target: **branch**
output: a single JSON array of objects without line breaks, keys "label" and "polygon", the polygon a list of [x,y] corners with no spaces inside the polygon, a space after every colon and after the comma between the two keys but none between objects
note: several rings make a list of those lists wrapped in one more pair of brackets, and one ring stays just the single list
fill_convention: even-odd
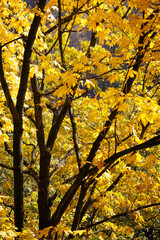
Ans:
[{"label": "branch", "polygon": [[[83,12],[78,12],[84,7],[85,3],[83,5],[78,8],[73,9],[73,12],[68,16],[62,19],[61,20],[61,24],[63,24],[67,23],[71,21],[74,15],[79,14],[85,13]],[[46,35],[50,33],[56,29],[57,29],[58,25],[59,24],[55,24],[54,26],[49,29],[45,32],[44,31],[44,35]],[[88,11],[87,9],[86,11]]]},{"label": "branch", "polygon": [[123,70],[128,69],[132,67],[131,65],[130,67],[122,68],[114,68],[107,71],[99,75],[93,75],[89,77],[82,78],[79,80],[93,79],[101,79],[103,75],[104,76],[107,74],[112,72],[113,71],[125,71]]},{"label": "branch", "polygon": [[[103,129],[99,134],[93,145],[86,161],[88,164],[88,166],[86,165],[86,170],[87,172],[87,167],[89,170],[90,165],[92,162],[103,140],[108,132],[113,121],[117,115],[118,113],[118,103],[117,105],[111,113],[109,117],[109,120],[107,121],[106,122]],[[144,44],[145,39],[146,35],[144,34],[142,34],[144,35],[139,37],[139,41],[140,47],[138,48],[138,52],[137,56],[136,61],[133,65],[133,69],[134,71],[138,71],[142,62],[146,51],[150,43],[150,40],[145,47],[144,49],[141,45],[142,44]],[[122,89],[122,93],[127,94],[130,92],[131,88],[133,83],[136,78],[136,74],[135,73],[133,77],[129,77],[124,86]],[[150,39],[154,37],[156,33],[154,31],[152,35],[150,38]]]},{"label": "branch", "polygon": [[[59,222],[61,218],[61,217],[67,208],[74,196],[77,191],[85,178],[88,177],[92,176],[94,179],[89,183],[91,184],[95,181],[94,175],[99,171],[97,167],[94,167],[89,170],[89,169],[94,158],[101,144],[109,130],[112,123],[118,113],[118,105],[117,105],[110,114],[109,119],[105,124],[103,129],[99,134],[95,141],[94,142],[87,159],[86,158],[86,163],[81,169],[74,182],[64,195],[58,206],[56,210],[52,216],[50,224],[54,226],[56,226]],[[108,158],[104,161],[105,165],[101,172],[96,176],[99,177],[117,160],[117,159],[125,155],[134,151],[146,148],[155,146],[159,144],[160,144],[160,136],[157,136],[143,143],[117,153]],[[139,46],[138,52],[135,63],[133,66],[133,71],[138,71],[143,60],[143,58],[148,47],[148,43],[142,50]],[[123,86],[122,92],[125,94],[129,93],[131,89],[133,83],[136,78],[135,74],[133,78],[129,77],[129,78],[126,82],[124,88]],[[144,44],[145,37],[146,36],[142,35],[139,38],[139,44]],[[156,33],[152,33],[152,38],[153,38]]]},{"label": "branch", "polygon": [[37,183],[38,185],[40,182],[40,180],[37,173],[34,169],[30,167],[30,164],[26,161],[24,161],[24,165],[29,169],[23,171],[23,173],[27,174],[33,177],[34,179]]},{"label": "branch", "polygon": [[47,96],[52,94],[62,86],[64,85],[62,84],[59,85],[55,88],[49,92],[43,93],[39,92],[40,96]]},{"label": "branch", "polygon": [[150,125],[150,122],[148,122],[144,127],[144,125],[141,121],[142,130],[140,135],[140,139],[142,139],[147,129]]},{"label": "branch", "polygon": [[129,7],[123,16],[122,19],[125,19],[126,18],[128,13],[131,9],[131,7]]},{"label": "branch", "polygon": [[155,17],[156,14],[160,12],[160,9],[158,8],[156,9],[147,17],[145,22],[142,24],[142,28],[140,29],[143,29],[150,21],[151,20]]},{"label": "branch", "polygon": [[[78,174],[76,179],[75,181],[65,194],[59,205],[56,210],[51,219],[51,225],[56,226],[58,223],[65,210],[69,204],[73,197],[76,192],[81,184],[84,178],[95,175],[99,170],[96,166],[88,171],[88,164],[86,163],[81,169],[80,173]],[[97,179],[114,163],[117,159],[127,154],[135,151],[155,146],[159,144],[160,144],[160,135],[155,137],[143,143],[138,145],[122,151],[118,153],[114,154],[110,157],[104,161],[106,165],[105,166],[101,172],[96,176],[96,178],[94,176],[93,180],[90,180],[90,185],[95,182],[95,179]],[[119,179],[121,176],[121,175],[117,178]]]},{"label": "branch", "polygon": [[118,184],[119,180],[123,177],[123,173],[121,172],[111,185],[108,187],[107,191],[112,191],[114,187]]},{"label": "branch", "polygon": [[32,79],[31,77],[31,83],[33,91],[34,100],[35,110],[35,116],[37,132],[37,136],[39,148],[41,153],[43,152],[44,154],[45,150],[45,143],[44,128],[42,116],[42,108],[40,104],[41,104],[41,96],[39,94],[39,90],[38,88],[36,76],[34,75]]},{"label": "branch", "polygon": [[58,33],[59,47],[61,59],[61,63],[63,68],[65,69],[66,67],[65,68],[65,63],[63,51],[62,42],[62,26],[61,11],[61,0],[58,0],[58,10],[59,8],[58,15]]},{"label": "branch", "polygon": [[36,122],[32,116],[31,115],[27,115],[26,112],[29,108],[24,108],[24,114],[26,118],[28,118],[36,127]]},{"label": "branch", "polygon": [[[21,76],[20,85],[17,97],[17,101],[16,108],[19,114],[22,115],[22,113],[24,102],[26,92],[29,73],[30,60],[32,52],[33,45],[35,40],[39,25],[41,20],[41,16],[39,15],[35,15],[35,16],[30,29],[26,42],[25,50],[24,52],[23,63],[22,67]],[[38,6],[41,11],[43,11],[46,4],[46,0],[40,0]]]},{"label": "branch", "polygon": [[[76,17],[76,15],[75,15],[73,20],[72,25],[70,29],[71,30],[65,30],[67,27],[67,25],[66,25],[64,30],[62,31],[64,32],[68,32],[68,34],[65,45],[63,50],[63,54],[64,53],[67,46],[69,40],[72,32],[74,32],[73,29],[75,23]],[[78,6],[78,1],[77,4]]]},{"label": "branch", "polygon": [[32,146],[33,148],[33,150],[31,152],[31,160],[30,164],[32,165],[35,161],[34,160],[34,153],[37,147],[36,145],[35,147],[35,145],[31,143],[27,143],[23,141],[23,145],[24,144],[27,146]]},{"label": "branch", "polygon": [[[58,170],[61,165],[65,162],[66,158],[72,154],[73,148],[72,148],[66,153],[68,154],[64,154],[66,155],[61,159],[59,163],[54,166],[54,168],[50,173],[49,177],[51,178],[52,175]],[[63,183],[64,184],[65,184],[67,180]]]},{"label": "branch", "polygon": [[96,178],[97,180],[114,162],[119,158],[129,153],[139,150],[152,147],[157,145],[160,144],[160,135],[155,137],[143,143],[133,147],[127,149],[112,155],[112,156],[108,158],[104,161],[105,165],[101,172],[95,178],[95,174],[100,171],[99,170],[97,167],[94,167],[89,170],[90,164],[86,163],[81,169],[77,177],[72,185],[67,191],[60,202],[56,210],[52,216],[50,223],[50,225],[56,226],[59,222],[61,218],[61,217],[67,208],[71,201],[73,197],[79,188],[84,178],[85,180],[86,176],[88,178],[93,176],[93,177],[89,182],[90,185],[94,183]]},{"label": "branch", "polygon": [[[45,55],[47,56],[52,50],[56,44],[58,42],[59,38],[57,38],[51,47]],[[66,32],[68,31],[64,29],[66,29],[68,24],[70,23],[68,22],[63,30],[63,33]],[[61,20],[61,27],[62,25],[62,18]],[[72,25],[74,25],[74,19],[73,21]],[[65,45],[63,52],[64,52],[66,45]],[[67,40],[69,38],[70,34],[68,37]],[[69,32],[71,33],[71,29]],[[75,14],[75,17],[74,18],[77,16]],[[66,42],[67,45],[67,42],[68,40]]]},{"label": "branch", "polygon": [[0,44],[0,79],[2,87],[5,97],[7,101],[7,104],[9,108],[11,113],[14,120],[17,121],[15,120],[19,121],[19,116],[13,101],[8,87],[4,74],[3,64],[2,55],[2,47]]},{"label": "branch", "polygon": [[51,47],[45,55],[46,56],[50,53],[58,41],[58,38],[57,38]]},{"label": "branch", "polygon": [[11,156],[13,156],[13,152],[9,147],[7,142],[5,141],[4,143],[5,147],[5,151]]},{"label": "branch", "polygon": [[[116,6],[114,9],[115,12],[118,10],[120,6]],[[125,0],[122,0],[121,3],[122,4]]]},{"label": "branch", "polygon": [[0,162],[0,166],[3,168],[9,169],[10,170],[14,170],[13,167],[11,167],[5,164],[1,163]]},{"label": "branch", "polygon": [[10,44],[11,43],[20,39],[23,39],[22,35],[21,37],[16,38],[6,43],[1,46],[2,48]]},{"label": "branch", "polygon": [[78,229],[79,228],[79,224],[81,220],[81,214],[83,205],[83,201],[86,195],[86,193],[88,189],[85,185],[86,184],[82,184],[81,189],[79,196],[78,202],[76,208],[73,221],[71,230],[74,231]]},{"label": "branch", "polygon": [[[94,181],[94,183],[92,187],[90,195],[87,201],[83,207],[82,211],[81,212],[81,221],[83,217],[88,209],[89,205],[90,207],[95,201],[96,203],[96,199],[91,199],[91,197],[93,193],[95,188],[98,181]],[[114,187],[118,184],[119,180],[123,177],[123,173],[120,173],[118,176],[111,185],[107,188],[106,192],[111,191],[112,191]],[[105,195],[106,194],[101,194],[101,197],[104,197]]]},{"label": "branch", "polygon": [[[152,147],[157,145],[160,144],[160,135],[159,135],[143,143],[133,147],[129,148],[118,153],[113,154],[112,156],[108,158],[104,161],[105,165],[104,167],[99,174],[95,177],[95,174],[100,171],[99,170],[97,167],[94,167],[89,170],[85,170],[88,169],[87,163],[81,168],[81,172],[78,174],[77,178],[72,186],[67,192],[68,193],[64,194],[69,196],[64,196],[65,199],[65,197],[69,198],[70,197],[69,194],[70,194],[72,194],[72,187],[73,189],[73,190],[78,189],[81,184],[81,183],[84,178],[93,176],[94,177],[90,179],[88,186],[94,183],[108,168],[119,158],[129,153],[139,150]],[[113,184],[117,184],[121,177],[122,177],[121,172],[120,174],[117,178]],[[109,189],[115,187],[111,185],[108,190],[111,190]],[[61,202],[60,205],[62,204]],[[71,193],[70,192],[71,190]]]},{"label": "branch", "polygon": [[22,173],[27,174],[31,176],[32,176],[36,183],[39,184],[40,182],[40,180],[38,176],[37,177],[37,172],[35,175],[35,171],[34,173],[33,169],[30,169],[26,170],[22,171],[24,172]]},{"label": "branch", "polygon": [[87,229],[94,227],[108,221],[110,221],[116,218],[123,216],[125,216],[134,212],[148,208],[156,206],[159,206],[160,204],[160,203],[154,203],[152,204],[151,204],[139,207],[135,209],[129,210],[131,211],[126,211],[122,213],[107,217],[102,220],[87,226],[82,228],[80,228],[80,230]]},{"label": "branch", "polygon": [[[107,169],[109,169],[114,162],[121,157],[122,157],[130,153],[135,152],[135,151],[144,149],[154,147],[152,146],[156,146],[160,144],[160,135],[154,137],[149,140],[144,142],[144,143],[129,148],[121,151],[112,155],[112,156],[108,158],[104,161],[105,165],[101,171],[100,173],[99,170],[97,166],[90,169],[86,175],[90,176],[94,176],[97,172],[99,172],[97,176],[96,175],[96,179],[100,177]],[[95,181],[95,177],[90,184],[91,184]],[[83,166],[85,169],[87,164]]]},{"label": "branch", "polygon": [[118,146],[123,142],[130,138],[132,135],[133,137],[133,133],[129,133],[129,135],[123,139],[118,141],[117,143],[117,147]]},{"label": "branch", "polygon": [[[10,208],[12,212],[13,209],[14,212],[14,206],[9,204],[7,204],[3,201],[4,206]],[[11,213],[11,212],[10,212],[9,217]]]},{"label": "branch", "polygon": [[118,108],[115,108],[111,113],[109,117],[109,120],[107,121],[106,122],[103,129],[99,134],[97,138],[94,142],[87,159],[86,162],[87,162],[86,167],[86,171],[88,167],[89,170],[90,165],[92,162],[101,144],[101,143],[105,137],[109,130],[112,123],[116,116],[118,112]]},{"label": "branch", "polygon": [[143,143],[137,145],[133,147],[128,148],[128,149],[123,150],[115,154],[114,154],[103,162],[107,163],[112,162],[113,162],[119,158],[125,155],[135,151],[143,149],[150,148],[154,146],[156,146],[160,144],[160,135],[156,136],[148,140]]},{"label": "branch", "polygon": [[69,112],[69,114],[72,126],[73,139],[74,143],[74,147],[77,159],[77,161],[79,169],[80,171],[81,166],[82,166],[80,153],[79,149],[78,142],[77,132],[76,125],[74,117],[73,109],[70,105]]},{"label": "branch", "polygon": [[[138,46],[138,51],[135,63],[133,65],[133,70],[137,72],[138,72],[140,66],[143,61],[144,56],[147,51],[149,46],[151,42],[151,39],[153,39],[157,33],[158,32],[154,32],[151,28],[148,32],[142,31],[142,35],[140,35],[138,43],[139,47]],[[135,81],[136,75],[135,73],[133,77],[129,77],[124,86],[122,89],[122,92],[125,94],[129,93],[131,89],[134,79]],[[148,20],[152,20],[155,15],[154,13],[156,13],[160,11],[159,10],[155,10],[152,14],[150,14],[145,23],[141,25],[141,29],[143,30],[146,25],[151,21]],[[151,33],[152,33],[148,42],[144,47],[144,45],[146,38],[150,32]]]},{"label": "branch", "polygon": [[[97,37],[96,38],[97,32],[98,31],[92,31],[91,40],[90,39],[90,44],[87,50],[86,56],[89,58],[91,57],[91,51],[90,53],[91,48],[94,48],[96,43]],[[125,15],[124,15],[122,19],[126,17],[127,14],[130,9],[131,8],[129,8]],[[114,12],[115,12],[119,9],[118,8],[119,7],[114,8]],[[98,27],[99,23],[98,21],[96,25],[97,25]],[[125,0],[121,1],[123,2]],[[102,22],[104,21],[103,19]],[[102,2],[101,4],[103,4]],[[99,4],[100,6],[100,3]]]},{"label": "branch", "polygon": [[83,178],[86,174],[85,169],[83,168],[81,168],[81,170],[77,176],[77,177],[72,185],[67,191],[60,202],[56,210],[52,216],[50,221],[50,225],[53,226],[57,226],[57,225],[59,222],[61,218],[61,217],[67,208],[73,198],[75,194],[79,188],[79,187],[81,184]]},{"label": "branch", "polygon": [[[28,174],[28,175],[32,176],[37,183],[38,185],[40,181],[39,180],[37,173],[31,168],[27,169],[29,170],[24,170],[23,172],[24,174]],[[2,163],[0,163],[0,167],[10,170],[12,170],[13,172],[14,168]],[[26,166],[30,165],[25,161],[24,164]]]},{"label": "branch", "polygon": [[57,191],[51,196],[53,197],[49,197],[49,199],[48,204],[50,208],[52,206],[54,201],[58,195],[58,191]]},{"label": "branch", "polygon": [[88,198],[81,211],[80,222],[81,222],[88,209],[91,204],[94,204],[92,203],[96,200],[92,199],[92,196],[94,192],[97,182],[98,181],[95,181],[90,191],[89,197]]},{"label": "branch", "polygon": [[71,99],[67,97],[62,108],[59,113],[56,119],[56,121],[54,121],[54,125],[53,123],[49,133],[48,140],[46,146],[49,152],[50,151],[51,151],[54,145],[55,141],[57,137],[58,132],[65,117],[69,109],[71,101],[72,101]]},{"label": "branch", "polygon": [[96,42],[97,38],[96,36],[97,32],[93,31],[92,30],[91,41],[90,39],[90,44],[87,50],[86,56],[89,58],[91,57],[91,51],[90,53],[91,48],[95,47]]},{"label": "branch", "polygon": [[83,97],[84,96],[86,96],[88,92],[88,89],[86,89],[85,92],[78,96],[72,99],[75,100],[76,100]]}]

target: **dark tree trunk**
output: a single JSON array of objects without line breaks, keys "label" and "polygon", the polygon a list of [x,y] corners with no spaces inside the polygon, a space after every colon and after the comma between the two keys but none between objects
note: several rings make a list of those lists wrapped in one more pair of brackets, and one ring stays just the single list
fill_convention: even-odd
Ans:
[{"label": "dark tree trunk", "polygon": [[14,165],[14,205],[15,223],[16,228],[17,226],[18,231],[21,231],[23,227],[23,218],[24,214],[23,205],[23,169],[22,150],[22,145],[21,147],[22,141],[22,135],[23,131],[22,126],[22,122],[21,120],[18,122],[14,123],[13,149],[13,153],[14,161],[13,159]]},{"label": "dark tree trunk", "polygon": [[49,162],[48,155],[47,157],[45,153],[43,157],[43,155],[41,155],[40,160],[40,177],[39,175],[40,180],[38,196],[38,200],[39,218],[39,229],[41,229],[45,228],[49,226],[50,219],[50,215],[49,198]]},{"label": "dark tree trunk", "polygon": [[49,226],[50,218],[49,196],[49,167],[51,155],[46,149],[47,149],[45,142],[45,138],[43,120],[42,112],[43,110],[40,104],[41,102],[41,97],[39,93],[37,81],[36,76],[34,76],[31,80],[34,97],[35,111],[35,116],[37,132],[37,137],[40,153],[40,168],[39,179],[40,181],[38,187],[38,200],[39,220],[39,228],[40,230]]}]

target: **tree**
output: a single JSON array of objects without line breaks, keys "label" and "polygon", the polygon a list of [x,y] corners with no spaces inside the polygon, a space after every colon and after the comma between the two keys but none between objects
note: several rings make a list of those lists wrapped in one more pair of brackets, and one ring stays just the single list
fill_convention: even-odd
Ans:
[{"label": "tree", "polygon": [[[6,171],[14,171],[14,213],[15,225],[21,233],[24,226],[23,198],[27,199],[26,209],[30,202],[37,202],[28,194],[29,188],[37,192],[40,237],[47,236],[53,238],[71,239],[77,234],[91,239],[94,232],[100,237],[115,239],[115,236],[130,237],[137,234],[143,230],[147,237],[149,227],[154,229],[156,235],[159,201],[159,158],[158,154],[160,141],[159,128],[159,98],[160,94],[159,83],[159,6],[158,1],[114,1],[69,1],[53,0],[47,1],[39,0],[32,9],[24,1],[1,1],[1,27],[0,68],[1,92],[1,155],[6,156],[1,164],[6,179]],[[108,82],[108,88],[102,92],[100,82]],[[23,174],[29,176],[23,188]],[[73,44],[73,40],[77,35],[80,43]],[[90,90],[94,90],[95,96],[89,94]],[[35,180],[36,186],[31,182],[31,177]],[[32,228],[31,218],[28,226]],[[30,207],[28,215],[32,215]],[[13,157],[13,166],[10,165]],[[128,216],[129,220],[124,219]]]}]

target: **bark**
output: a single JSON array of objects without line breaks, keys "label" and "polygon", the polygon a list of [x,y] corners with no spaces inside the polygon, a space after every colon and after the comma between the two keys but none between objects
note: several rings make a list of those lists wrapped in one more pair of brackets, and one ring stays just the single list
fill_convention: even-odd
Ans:
[{"label": "bark", "polygon": [[79,228],[79,224],[81,219],[81,213],[84,202],[83,202],[86,195],[86,193],[88,189],[89,188],[84,185],[86,184],[82,185],[81,190],[79,197],[78,203],[77,204],[75,213],[73,222],[72,227],[72,229],[70,230],[74,231],[78,229]]},{"label": "bark", "polygon": [[[14,163],[14,181],[15,187],[14,185],[15,213],[15,223],[16,227],[21,230],[23,226],[23,183],[22,164],[23,166],[22,153],[21,147],[22,141],[22,120],[19,122],[14,124],[14,136],[13,141]],[[37,15],[36,15],[32,23],[27,39],[24,54],[22,69],[21,76],[20,85],[17,97],[16,109],[21,120],[22,116],[24,103],[27,87],[29,72],[30,60],[32,52],[32,49],[36,36],[41,19],[41,17]],[[42,12],[46,4],[46,0],[40,0],[38,6]]]},{"label": "bark", "polygon": [[77,160],[77,162],[79,169],[79,171],[82,165],[80,153],[78,143],[78,139],[77,132],[76,123],[74,117],[74,113],[72,107],[70,106],[69,110],[69,114],[72,126],[72,131],[74,146],[75,151]]},{"label": "bark", "polygon": [[49,164],[51,156],[49,153],[47,157],[47,153],[45,143],[44,128],[42,114],[42,110],[43,110],[40,104],[41,104],[41,97],[39,93],[36,76],[34,76],[31,80],[34,98],[35,112],[35,116],[37,132],[37,138],[40,151],[40,169],[38,189],[38,199],[39,219],[39,229],[43,229],[43,228],[47,227],[50,219],[50,215],[49,200]]},{"label": "bark", "polygon": [[[35,40],[38,29],[41,19],[40,15],[36,15],[33,20],[27,39],[24,54],[23,63],[22,68],[20,85],[17,97],[17,101],[16,108],[19,114],[22,115],[22,113],[24,102],[26,92],[27,88],[28,78],[29,74],[30,60],[32,52],[33,45]],[[46,4],[46,0],[39,0],[39,2],[38,7],[39,7],[42,12]]]},{"label": "bark", "polygon": [[24,225],[23,221],[24,217],[23,200],[23,170],[22,151],[22,135],[23,131],[22,126],[22,121],[18,121],[20,122],[14,122],[13,144],[13,155],[14,173],[14,207],[15,221],[15,225],[18,229],[18,231],[21,231]]},{"label": "bark", "polygon": [[39,220],[39,229],[42,229],[48,227],[50,222],[50,208],[49,187],[49,181],[50,177],[49,173],[49,169],[51,157],[51,153],[59,130],[64,118],[66,115],[70,105],[70,100],[67,98],[62,108],[59,113],[54,120],[52,124],[52,126],[49,133],[47,143],[45,143],[45,138],[43,120],[41,101],[41,95],[39,92],[36,76],[34,76],[31,80],[34,98],[35,118],[36,122],[37,134],[38,145],[40,150],[40,166],[39,183],[38,187],[39,189],[38,194],[38,198]]},{"label": "bark", "polygon": [[75,194],[79,188],[82,182],[82,181],[86,175],[85,170],[85,168],[81,168],[81,170],[76,179],[72,185],[65,194],[61,201],[60,202],[50,221],[50,225],[53,226],[57,226],[57,225],[59,222],[62,216],[66,210],[68,206],[73,198]]},{"label": "bark", "polygon": [[3,66],[2,53],[2,46],[0,49],[0,79],[3,91],[4,91],[5,97],[7,101],[7,103],[13,118],[14,127],[13,136],[13,156],[14,184],[14,206],[15,212],[14,210],[15,225],[19,232],[20,231],[21,231],[23,227],[23,220],[24,216],[23,212],[23,171],[22,150],[22,145],[21,147],[22,141],[22,135],[23,131],[22,124],[22,119],[18,113],[15,106],[10,93],[4,74]]},{"label": "bark", "polygon": [[45,228],[49,226],[50,216],[49,196],[49,165],[48,163],[50,159],[50,156],[48,156],[49,159],[48,160],[46,155],[46,154],[42,155],[41,154],[40,161],[40,177],[39,175],[40,181],[39,185],[38,200],[39,218],[39,229],[41,229]]}]

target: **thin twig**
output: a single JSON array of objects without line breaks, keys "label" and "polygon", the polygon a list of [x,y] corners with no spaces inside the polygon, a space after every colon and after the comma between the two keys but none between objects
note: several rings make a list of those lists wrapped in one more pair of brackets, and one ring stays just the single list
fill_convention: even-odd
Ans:
[{"label": "thin twig", "polygon": [[21,37],[16,38],[2,45],[1,48],[5,47],[6,46],[11,43],[20,39],[23,39],[22,35]]}]

